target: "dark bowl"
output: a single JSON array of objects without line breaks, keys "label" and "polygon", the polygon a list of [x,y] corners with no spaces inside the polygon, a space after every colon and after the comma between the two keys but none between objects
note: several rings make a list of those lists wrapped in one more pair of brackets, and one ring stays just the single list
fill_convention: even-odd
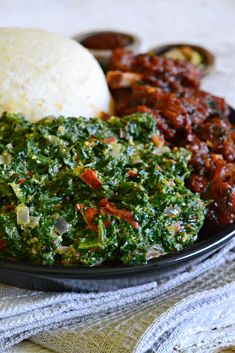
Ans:
[{"label": "dark bowl", "polygon": [[163,45],[152,48],[149,51],[154,53],[158,55],[163,55],[168,51],[171,49],[176,48],[188,47],[194,50],[200,54],[202,58],[202,66],[200,69],[202,73],[203,76],[205,76],[211,72],[214,67],[215,63],[215,58],[214,54],[207,49],[201,46],[187,43],[173,43],[171,44]]},{"label": "dark bowl", "polygon": [[[0,282],[16,286],[35,290],[54,291],[107,291],[132,286],[138,285],[162,278],[179,272],[185,269],[185,267],[194,265],[217,251],[235,236],[235,223],[229,225],[222,229],[214,228],[206,221],[199,234],[197,242],[192,246],[181,251],[150,260],[147,265],[135,266],[124,266],[107,264],[98,266],[93,268],[89,268],[78,266],[71,267],[59,266],[46,266],[14,261],[5,259],[0,259]],[[230,121],[235,124],[235,111],[231,107]]]},{"label": "dark bowl", "polygon": [[[119,32],[111,30],[104,30],[100,31],[95,31],[83,33],[81,33],[73,37],[73,39],[80,43],[84,40],[93,35],[102,34],[119,34],[124,35],[130,38],[130,43],[124,46],[125,49],[133,51],[134,53],[140,48],[141,42],[140,38],[137,36],[133,34],[123,32]],[[110,49],[97,49],[87,48],[95,57],[105,71],[106,69],[108,64],[110,60],[112,54],[112,50]]]}]

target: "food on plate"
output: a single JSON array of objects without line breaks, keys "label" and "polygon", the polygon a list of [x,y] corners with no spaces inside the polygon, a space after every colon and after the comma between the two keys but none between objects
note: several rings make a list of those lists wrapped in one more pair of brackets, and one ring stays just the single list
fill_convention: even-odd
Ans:
[{"label": "food on plate", "polygon": [[105,261],[116,261],[126,264],[145,264],[148,259],[185,248],[193,244],[204,221],[206,211],[205,202],[200,199],[199,194],[191,192],[184,184],[190,173],[188,165],[191,155],[185,148],[169,148],[159,133],[155,119],[146,113],[139,113],[121,118],[112,117],[107,121],[95,118],[46,118],[33,124],[19,115],[4,113],[0,120],[0,195],[1,199],[0,218],[0,251],[2,256],[45,264],[77,264],[89,266],[97,265]]},{"label": "food on plate", "polygon": [[[146,264],[149,259],[189,247],[195,242],[207,214],[208,220],[220,225],[231,223],[235,220],[235,138],[234,127],[228,120],[229,108],[224,100],[200,90],[201,71],[190,62],[157,56],[152,53],[137,55],[119,48],[114,51],[107,75],[107,81],[97,62],[86,49],[74,41],[44,31],[17,29],[0,29],[0,116],[0,215],[0,256],[47,265],[53,264],[95,266],[105,262],[129,265]],[[116,116],[112,116],[112,101],[108,84],[114,99]],[[112,49],[116,46],[106,39]]]},{"label": "food on plate", "polygon": [[210,200],[208,219],[218,225],[233,223],[235,218],[235,127],[230,122],[228,118],[230,111],[224,99],[219,98],[201,90],[200,85],[201,72],[195,66],[187,62],[154,55],[150,53],[137,55],[119,48],[113,54],[110,65],[110,70],[107,74],[107,79],[115,101],[115,113],[120,116],[137,112],[145,112],[154,116],[159,130],[169,147],[186,147],[191,153],[189,165],[192,169],[192,173],[187,183],[192,191],[199,192],[204,200]]},{"label": "food on plate", "polygon": [[0,115],[5,111],[13,113],[23,113],[24,117],[32,121],[36,121],[47,115],[52,115],[56,117],[60,115],[71,116],[77,116],[82,115],[87,117],[100,115],[102,111],[106,112],[110,112],[111,104],[111,98],[104,75],[99,65],[88,50],[73,40],[54,34],[39,30],[25,29],[1,28],[0,33]]}]

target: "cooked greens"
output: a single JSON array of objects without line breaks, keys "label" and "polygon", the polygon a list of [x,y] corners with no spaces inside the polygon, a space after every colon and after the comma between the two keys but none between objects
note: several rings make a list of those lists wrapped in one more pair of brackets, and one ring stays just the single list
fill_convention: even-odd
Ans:
[{"label": "cooked greens", "polygon": [[191,174],[187,164],[191,155],[186,149],[176,148],[171,151],[161,140],[154,119],[146,114],[134,114],[121,119],[113,117],[106,122],[96,118],[87,119],[81,118],[48,117],[32,125],[21,116],[5,113],[0,119],[0,251],[1,255],[44,264],[76,264],[90,266],[98,265],[104,261],[117,261],[128,265],[145,264],[149,258],[188,247],[197,239],[197,235],[204,221],[205,213],[205,206],[199,195],[191,192],[185,185],[185,179]]}]

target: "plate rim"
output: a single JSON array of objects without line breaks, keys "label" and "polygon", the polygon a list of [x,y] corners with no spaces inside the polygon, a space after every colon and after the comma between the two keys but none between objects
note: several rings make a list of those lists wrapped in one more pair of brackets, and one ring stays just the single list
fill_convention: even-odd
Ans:
[{"label": "plate rim", "polygon": [[129,266],[121,265],[113,266],[107,265],[103,267],[66,266],[58,265],[51,265],[53,266],[36,264],[28,262],[9,260],[0,256],[0,268],[1,270],[5,269],[12,270],[22,273],[27,273],[31,275],[41,275],[67,277],[73,275],[77,278],[84,278],[91,279],[100,277],[105,278],[112,278],[151,271],[172,267],[181,263],[195,258],[195,257],[203,255],[223,246],[227,242],[235,236],[235,223],[232,223],[227,227],[219,231],[215,236],[211,236],[207,239],[200,241],[189,247],[173,254],[167,254],[151,260],[145,265]]}]

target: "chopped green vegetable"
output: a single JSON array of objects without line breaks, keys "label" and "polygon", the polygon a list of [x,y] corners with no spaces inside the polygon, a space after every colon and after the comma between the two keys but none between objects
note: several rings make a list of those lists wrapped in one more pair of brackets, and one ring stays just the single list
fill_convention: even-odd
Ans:
[{"label": "chopped green vegetable", "polygon": [[46,118],[32,125],[21,116],[6,113],[0,119],[0,196],[1,200],[0,215],[0,224],[1,256],[13,257],[37,263],[94,266],[106,261],[118,261],[124,264],[145,264],[149,258],[182,249],[191,245],[196,239],[205,217],[205,205],[198,194],[193,194],[185,185],[185,180],[191,174],[187,164],[190,158],[190,153],[182,148],[171,150],[161,142],[155,120],[147,114],[134,114],[121,119],[113,117],[106,122],[96,118]]}]

